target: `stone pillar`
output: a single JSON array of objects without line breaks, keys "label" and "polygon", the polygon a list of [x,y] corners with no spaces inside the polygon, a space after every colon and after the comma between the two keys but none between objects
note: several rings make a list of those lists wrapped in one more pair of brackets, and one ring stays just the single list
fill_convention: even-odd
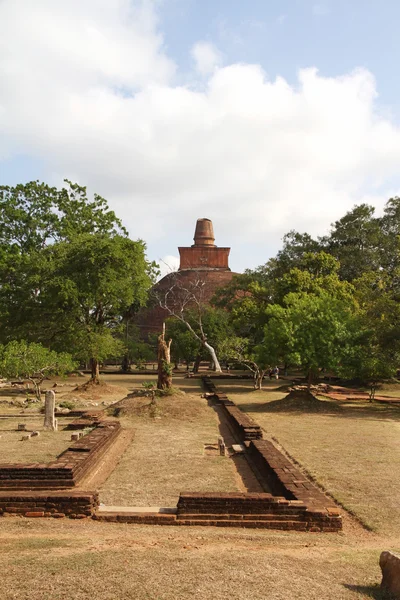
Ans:
[{"label": "stone pillar", "polygon": [[55,418],[55,392],[51,390],[46,392],[45,397],[45,408],[44,429],[50,429],[56,432],[57,428],[57,422]]}]

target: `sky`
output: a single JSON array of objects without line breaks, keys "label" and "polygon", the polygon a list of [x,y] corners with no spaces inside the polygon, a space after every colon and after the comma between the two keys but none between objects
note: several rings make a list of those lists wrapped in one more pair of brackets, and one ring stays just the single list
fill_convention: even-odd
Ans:
[{"label": "sky", "polygon": [[387,200],[400,193],[400,93],[398,28],[400,9],[398,0],[156,0],[0,0],[0,184],[13,185],[37,179],[61,187],[65,178],[77,182],[107,199],[134,239],[145,239],[150,260],[160,261],[164,272],[178,263],[177,247],[192,245],[196,218],[212,218],[217,246],[231,246],[230,267],[237,272],[263,264],[280,249],[283,235],[293,229],[316,236],[328,233],[331,224],[360,202],[372,204],[380,215]]}]

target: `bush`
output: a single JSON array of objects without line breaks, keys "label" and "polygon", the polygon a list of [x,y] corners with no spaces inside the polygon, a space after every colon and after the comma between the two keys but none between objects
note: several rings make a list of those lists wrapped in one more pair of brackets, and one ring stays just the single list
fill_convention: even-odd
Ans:
[{"label": "bush", "polygon": [[73,410],[75,407],[75,403],[72,401],[65,400],[65,401],[60,402],[58,405],[59,408],[65,408],[71,410]]}]

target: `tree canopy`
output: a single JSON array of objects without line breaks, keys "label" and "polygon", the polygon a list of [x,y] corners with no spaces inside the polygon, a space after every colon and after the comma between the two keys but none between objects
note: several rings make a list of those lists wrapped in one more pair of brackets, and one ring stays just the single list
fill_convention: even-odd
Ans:
[{"label": "tree canopy", "polygon": [[88,200],[86,188],[70,182],[61,190],[36,182],[12,187],[0,186],[0,213],[3,219],[0,231],[0,340],[6,343],[15,339],[39,342],[48,348],[57,351],[67,349],[77,360],[92,362],[92,378],[97,380],[99,361],[124,354],[124,345],[119,334],[122,320],[132,306],[139,307],[145,303],[156,272],[156,267],[146,259],[144,241],[131,241],[120,221],[103,198],[95,194],[93,200]]}]

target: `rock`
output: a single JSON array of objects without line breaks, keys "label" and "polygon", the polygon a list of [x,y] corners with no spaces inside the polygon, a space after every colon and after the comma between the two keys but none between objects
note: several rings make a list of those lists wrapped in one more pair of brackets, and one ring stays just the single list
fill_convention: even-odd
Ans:
[{"label": "rock", "polygon": [[394,598],[400,598],[400,556],[389,551],[385,551],[381,553],[379,562],[383,577],[381,584],[381,588],[392,594]]}]

